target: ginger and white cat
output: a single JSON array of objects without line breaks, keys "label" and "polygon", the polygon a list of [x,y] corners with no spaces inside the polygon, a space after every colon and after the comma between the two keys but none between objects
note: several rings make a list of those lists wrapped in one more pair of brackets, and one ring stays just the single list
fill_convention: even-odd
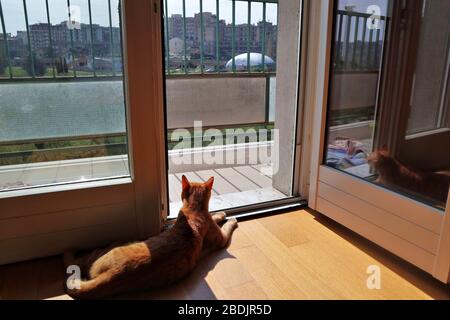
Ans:
[{"label": "ginger and white cat", "polygon": [[176,222],[172,228],[160,234],[145,241],[95,251],[85,258],[75,259],[74,253],[65,253],[65,266],[78,265],[87,279],[82,281],[78,289],[67,289],[67,293],[74,298],[83,299],[97,299],[128,292],[162,287],[172,284],[186,276],[194,269],[203,253],[223,248],[227,246],[237,225],[237,219],[230,219],[221,228],[216,224],[226,219],[225,213],[219,213],[212,216],[209,212],[209,204],[214,178],[210,178],[206,183],[190,183],[184,175],[182,181],[182,198],[183,204]]}]

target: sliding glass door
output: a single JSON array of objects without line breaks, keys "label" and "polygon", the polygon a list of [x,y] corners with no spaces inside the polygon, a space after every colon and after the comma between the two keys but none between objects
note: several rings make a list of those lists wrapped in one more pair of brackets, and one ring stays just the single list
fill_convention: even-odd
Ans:
[{"label": "sliding glass door", "polygon": [[[338,1],[334,56],[331,78],[331,88],[328,123],[328,141],[326,161],[328,165],[368,180],[443,210],[446,204],[450,180],[449,127],[447,114],[450,107],[448,96],[449,83],[450,13],[450,2],[432,1],[412,1],[408,6],[410,26],[404,31],[405,25],[395,20],[394,11],[407,10],[395,1],[372,1],[372,6],[378,10],[379,17],[361,10],[365,8],[344,6],[344,2]],[[409,37],[405,39],[399,38],[401,33]]]},{"label": "sliding glass door", "polygon": [[450,141],[448,117],[449,108],[450,2],[434,0],[397,1],[393,0],[354,1],[350,4],[346,1],[334,1],[332,28],[332,39],[330,44],[328,101],[326,116],[326,126],[322,128],[325,138],[324,142],[323,165],[319,167],[317,178],[316,209],[324,213],[425,270],[443,281],[447,281],[450,262],[446,253],[449,244],[448,199],[450,180]]},{"label": "sliding glass door", "polygon": [[238,1],[229,0],[166,0],[164,25],[168,159],[168,175],[170,214],[176,216],[181,205],[181,178],[183,174],[191,181],[205,181],[212,176],[216,178],[210,208],[214,211],[239,207],[291,198],[299,194],[293,190],[298,108],[297,97],[298,85],[300,34],[302,7],[301,1],[280,2],[272,0]]}]

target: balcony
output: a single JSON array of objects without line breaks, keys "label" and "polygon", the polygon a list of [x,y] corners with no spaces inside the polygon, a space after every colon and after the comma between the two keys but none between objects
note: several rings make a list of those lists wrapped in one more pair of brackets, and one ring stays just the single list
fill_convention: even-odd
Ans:
[{"label": "balcony", "polygon": [[[92,21],[76,30],[66,29],[66,35],[70,45],[66,54],[55,46],[52,37],[56,32],[52,23],[41,25],[38,34],[36,26],[27,24],[25,34],[29,42],[24,46],[26,59],[41,51],[34,39],[46,32],[51,56],[40,60],[48,67],[44,74],[37,73],[35,60],[27,71],[10,51],[13,41],[3,25],[3,46],[7,53],[0,93],[3,105],[0,133],[0,191],[76,182],[125,177],[130,175],[127,144],[122,72],[116,63],[122,59],[117,47],[123,41],[117,37],[119,26],[114,26],[110,17],[108,29],[109,57],[98,58],[95,53],[98,48],[91,33],[95,28]],[[276,126],[283,128],[293,119],[277,113],[277,71],[268,65],[274,62],[266,54],[266,41],[257,47],[261,52],[255,68],[252,61],[250,37],[244,38],[246,53],[238,55],[239,46],[228,47],[231,60],[204,56],[205,48],[201,48],[198,60],[188,48],[188,38],[181,39],[181,52],[170,53],[169,22],[166,18],[166,72],[168,151],[168,179],[171,214],[175,216],[180,205],[181,175],[186,175],[189,179],[199,181],[215,175],[216,181],[211,207],[213,211],[252,203],[278,200],[290,195],[289,188],[280,188],[280,180],[286,180],[285,176],[276,177],[272,174],[274,163],[269,159],[250,160],[248,152],[271,154],[281,146],[271,135],[263,139],[258,135],[255,141],[247,141],[246,130],[261,129],[270,131]],[[337,141],[341,137],[349,137],[362,143],[364,150],[370,150],[376,92],[367,94],[377,80],[381,48],[378,32],[367,34],[368,41],[350,42],[351,36],[359,33],[357,25],[367,21],[368,15],[342,11],[339,20],[354,19],[353,29],[338,28],[341,40],[336,45],[340,48],[335,59],[336,67],[341,72],[334,77],[342,78],[342,85],[349,86],[344,91],[347,97],[331,97],[333,115],[332,140]],[[240,129],[231,141],[209,145],[196,145],[194,140],[185,141],[183,146],[174,137],[177,129],[194,130],[193,126],[197,119],[202,119],[202,135],[207,135],[208,129],[215,128],[223,133],[231,129]],[[180,149],[186,157],[208,154],[212,150],[236,161],[231,164],[186,164],[180,161]],[[82,58],[74,53],[81,50],[76,41],[84,30],[86,38],[85,46],[91,54]],[[266,5],[278,5],[272,1],[259,2],[264,10],[261,23],[255,28],[267,34]],[[280,153],[280,163],[289,162],[291,152]],[[366,164],[352,166],[349,170],[368,171]],[[231,38],[236,39],[237,25],[231,25]],[[209,15],[220,24],[219,16]],[[106,66],[99,62],[107,60],[112,62]],[[223,44],[216,40],[216,50]],[[114,11],[109,3],[109,16]],[[279,34],[279,41],[283,41],[284,34]],[[252,24],[248,23],[244,31],[251,28]],[[187,19],[184,14],[181,18],[182,23]]]}]

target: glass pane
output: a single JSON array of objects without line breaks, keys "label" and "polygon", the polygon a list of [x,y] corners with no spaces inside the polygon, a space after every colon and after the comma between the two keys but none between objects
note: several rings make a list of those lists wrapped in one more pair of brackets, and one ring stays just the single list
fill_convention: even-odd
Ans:
[{"label": "glass pane", "polygon": [[417,51],[417,61],[415,69],[414,89],[412,95],[410,117],[408,123],[408,134],[412,134],[432,130],[443,128],[448,128],[448,122],[445,116],[448,105],[446,98],[449,87],[450,41],[450,3],[447,1],[427,1],[424,5],[424,16],[421,23],[419,41],[420,44]]},{"label": "glass pane", "polygon": [[[348,2],[338,0],[334,18],[334,43],[330,93],[328,105],[328,140],[325,160],[327,165],[344,171],[431,205],[441,208],[445,208],[450,182],[450,136],[448,126],[449,92],[450,2],[434,0],[393,1],[381,0]],[[403,20],[403,9],[411,13]]]},{"label": "glass pane", "polygon": [[[288,30],[282,35],[278,34],[278,22],[279,6],[286,6],[284,19],[294,19],[298,22],[299,3],[291,2],[278,3],[261,1],[203,0],[166,0],[164,4],[166,32],[166,80],[169,168],[169,187],[171,214],[176,216],[181,205],[181,179],[183,174],[192,182],[202,182],[213,176],[215,180],[210,210],[215,211],[293,197],[292,185],[296,121],[296,104],[298,72],[298,42],[300,29]],[[279,66],[284,68],[282,79],[277,78],[276,54],[284,49],[276,46],[280,40],[285,42],[285,61]],[[286,108],[276,108],[277,104],[285,104]],[[297,15],[286,14],[297,11]]]},{"label": "glass pane", "polygon": [[[13,75],[0,81],[0,191],[109,178],[129,176],[124,89],[124,80],[122,76],[120,13],[118,0],[70,1],[72,24],[68,22],[68,8],[66,0],[40,0],[26,1],[24,6],[22,0],[2,0],[3,17],[9,46],[5,46],[5,41],[0,42],[1,50],[9,53]],[[8,71],[8,60],[4,69]],[[32,46],[27,46],[29,38]],[[71,32],[74,39],[72,47]],[[33,57],[34,65],[29,59]]]}]

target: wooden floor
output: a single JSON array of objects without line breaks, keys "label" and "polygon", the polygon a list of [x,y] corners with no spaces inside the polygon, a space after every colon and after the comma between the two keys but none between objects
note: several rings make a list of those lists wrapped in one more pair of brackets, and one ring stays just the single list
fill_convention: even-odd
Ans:
[{"label": "wooden floor", "polygon": [[[228,249],[213,254],[202,261],[191,276],[178,284],[165,290],[129,295],[123,298],[164,299],[450,299],[450,287],[442,284],[428,275],[321,215],[305,211],[289,213],[241,222]],[[61,259],[58,257],[0,267],[0,297],[4,299],[69,299],[63,292],[63,282],[64,272]],[[366,270],[369,265],[378,265],[381,269],[381,290],[369,290],[366,285],[367,277]]]}]

